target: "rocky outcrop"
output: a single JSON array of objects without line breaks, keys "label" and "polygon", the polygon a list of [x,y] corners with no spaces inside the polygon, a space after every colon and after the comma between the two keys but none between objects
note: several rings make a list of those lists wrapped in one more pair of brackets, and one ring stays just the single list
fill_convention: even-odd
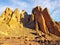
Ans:
[{"label": "rocky outcrop", "polygon": [[21,23],[21,17],[22,19],[20,11],[19,11],[17,7],[14,11],[14,13],[10,8],[6,8],[6,9],[2,14],[0,17],[0,22],[5,24],[5,22],[7,26],[8,24],[8,27],[12,30],[21,30],[19,29],[23,28],[23,23]]},{"label": "rocky outcrop", "polygon": [[21,14],[20,16],[20,11],[17,9],[16,8],[12,15],[12,17],[9,23],[10,28],[15,29],[20,29],[21,28],[20,23],[20,18]]},{"label": "rocky outcrop", "polygon": [[2,13],[1,20],[2,20],[6,23],[10,23],[9,22],[12,16],[13,11],[9,8],[6,8],[4,12]]},{"label": "rocky outcrop", "polygon": [[55,22],[51,17],[49,13],[47,8],[45,8],[42,13],[45,19],[46,23],[47,26],[49,31],[54,34],[60,36],[60,32],[58,26]]},{"label": "rocky outcrop", "polygon": [[[38,30],[40,30],[44,32],[45,33],[49,34],[49,32],[45,22],[45,20],[42,13],[42,8],[40,7],[37,7],[32,10],[34,11],[32,11],[35,17],[36,26],[37,28],[36,29],[38,33]],[[40,8],[40,10],[38,9]],[[37,26],[38,26],[39,27],[37,27]]]},{"label": "rocky outcrop", "polygon": [[22,10],[21,17],[21,22],[22,22],[24,26],[28,23],[28,13],[24,10]]},{"label": "rocky outcrop", "polygon": [[60,23],[56,21],[55,22],[56,24],[59,29],[60,32]]},{"label": "rocky outcrop", "polygon": [[34,15],[30,14],[29,16],[28,14],[28,21],[26,25],[26,27],[33,29],[35,29],[35,24],[34,19]]},{"label": "rocky outcrop", "polygon": [[31,18],[28,13],[24,10],[23,9],[21,13],[18,9],[17,7],[13,12],[10,8],[6,8],[5,10],[0,17],[0,22],[5,23],[13,30],[17,29],[16,30],[23,28],[23,26],[26,26],[29,21],[30,23],[29,18],[31,21],[30,17]]},{"label": "rocky outcrop", "polygon": [[[40,35],[41,35],[40,31],[45,32],[43,33],[48,34],[52,33],[58,36],[60,36],[60,23],[57,22],[52,19],[49,13],[47,8],[46,7],[43,11],[42,7],[38,6],[32,10],[32,14],[29,14],[24,10],[23,9],[21,13],[18,9],[17,7],[13,12],[10,8],[6,8],[6,9],[2,14],[0,17],[0,29],[2,30],[6,29],[4,30],[20,30],[24,28],[22,27],[27,27],[32,29],[36,29],[36,32]],[[4,29],[1,28],[4,27]]]},{"label": "rocky outcrop", "polygon": [[[54,34],[58,36],[60,36],[60,32],[59,29],[60,31],[59,27],[51,17],[49,13],[47,8],[45,8],[42,12],[42,8],[37,6],[37,7],[32,10],[33,15],[34,13],[36,25],[36,30],[39,31],[39,29],[38,29],[40,26],[40,30],[41,30],[46,33],[50,33],[49,32]],[[40,8],[40,9],[39,10],[39,8]],[[37,26],[38,25],[38,28]]]}]

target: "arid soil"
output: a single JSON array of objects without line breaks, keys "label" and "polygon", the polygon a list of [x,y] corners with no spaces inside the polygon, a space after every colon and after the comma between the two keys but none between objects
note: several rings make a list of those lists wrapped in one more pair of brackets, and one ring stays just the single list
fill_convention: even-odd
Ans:
[{"label": "arid soil", "polygon": [[[15,34],[16,35],[12,34],[12,36],[0,36],[0,45],[60,45],[60,38],[52,34],[51,33],[49,37],[49,35],[45,35],[42,31],[41,36],[39,36],[37,35],[35,30],[29,29],[28,31],[28,28],[23,28],[26,30],[20,30],[20,34],[19,32],[20,35],[19,36]],[[17,32],[18,32],[18,31],[17,30]]]},{"label": "arid soil", "polygon": [[0,45],[60,45],[60,41],[54,41],[50,40],[52,41],[47,40],[43,40],[45,41],[38,39],[40,38],[36,39],[32,39],[32,37],[30,41],[28,38],[29,37],[5,37],[1,38],[0,36]]}]

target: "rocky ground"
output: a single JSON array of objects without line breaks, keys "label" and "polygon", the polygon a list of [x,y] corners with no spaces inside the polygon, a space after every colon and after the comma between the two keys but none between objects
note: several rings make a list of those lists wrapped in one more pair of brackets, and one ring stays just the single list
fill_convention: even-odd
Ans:
[{"label": "rocky ground", "polygon": [[50,40],[52,41],[47,40],[43,40],[45,41],[38,39],[32,39],[32,37],[30,41],[28,38],[29,37],[3,37],[5,38],[0,38],[0,45],[60,45],[60,41],[54,41]]},{"label": "rocky ground", "polygon": [[[9,36],[6,36],[6,35],[3,36],[2,33],[0,37],[0,45],[60,45],[60,38],[52,34],[49,35],[44,34],[43,32],[41,32],[41,36],[39,36],[36,34],[36,31],[32,29],[29,29],[29,28],[24,28],[24,30],[20,30],[21,31],[18,30],[15,32],[15,30],[14,31],[15,33],[13,34],[12,31],[11,32],[9,30],[10,34],[8,34]],[[19,31],[19,33],[16,33],[17,32]],[[29,29],[29,30],[28,29]],[[12,34],[11,34],[12,33]]]}]

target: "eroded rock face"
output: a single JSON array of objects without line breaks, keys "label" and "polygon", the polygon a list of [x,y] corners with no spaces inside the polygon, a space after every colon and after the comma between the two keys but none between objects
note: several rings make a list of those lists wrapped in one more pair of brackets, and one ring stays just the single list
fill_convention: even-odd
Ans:
[{"label": "eroded rock face", "polygon": [[9,8],[6,8],[4,12],[2,13],[1,20],[2,20],[6,23],[10,23],[9,22],[12,16],[13,11]]},{"label": "eroded rock face", "polygon": [[[19,11],[18,8],[13,11],[9,8],[5,8],[7,9],[2,13],[2,16],[0,16],[0,27],[1,25],[0,29],[3,30],[5,29],[6,30],[21,30],[24,26],[32,29],[36,29],[36,32],[40,35],[41,35],[40,30],[45,33],[47,34],[52,33],[58,36],[60,36],[60,23],[54,21],[51,17],[49,13],[47,8],[46,7],[43,11],[42,7],[38,6],[32,10],[32,14],[29,15],[25,10],[22,10],[22,12]],[[3,29],[2,28],[2,27],[6,27]]]},{"label": "eroded rock face", "polygon": [[6,25],[8,25],[11,30],[21,30],[19,29],[23,28],[23,23],[19,22],[21,21],[21,14],[19,10],[18,9],[17,7],[14,11],[14,13],[10,8],[6,8],[6,9],[2,14],[2,16],[0,16],[0,22],[2,23],[6,23]]},{"label": "eroded rock face", "polygon": [[[55,22],[51,17],[49,13],[47,8],[46,7],[43,11],[42,8],[38,7],[37,7],[33,9],[32,12],[34,15],[35,16],[36,28],[37,32],[39,29],[38,29],[40,26],[40,30],[41,30],[46,33],[49,33],[50,32],[58,36],[60,36],[60,32],[59,29],[60,31],[58,24],[55,23]],[[40,8],[40,9],[39,10],[39,8]]]},{"label": "eroded rock face", "polygon": [[28,21],[26,25],[26,27],[33,29],[35,29],[35,24],[34,19],[34,15],[30,14],[29,16],[28,14]]},{"label": "eroded rock face", "polygon": [[42,13],[46,22],[46,24],[48,28],[49,31],[54,34],[60,36],[60,32],[58,26],[55,22],[51,17],[49,13],[47,8],[45,8]]},{"label": "eroded rock face", "polygon": [[9,26],[13,29],[17,29],[15,28],[20,29],[21,28],[20,23],[20,15],[21,17],[20,12],[18,9],[15,9],[14,13],[13,11],[12,17],[9,23]]},{"label": "eroded rock face", "polygon": [[[37,7],[32,10],[34,11],[32,11],[35,17],[36,26],[37,28],[35,29],[38,30],[44,31],[43,32],[48,34],[49,32],[45,22],[45,20],[42,13],[42,9],[43,8]],[[40,10],[38,9],[40,8]],[[37,27],[37,26],[38,26],[39,27]],[[39,31],[37,31],[37,32],[38,32]]]},{"label": "eroded rock face", "polygon": [[28,13],[24,10],[22,10],[21,17],[21,22],[22,22],[24,26],[28,23]]}]

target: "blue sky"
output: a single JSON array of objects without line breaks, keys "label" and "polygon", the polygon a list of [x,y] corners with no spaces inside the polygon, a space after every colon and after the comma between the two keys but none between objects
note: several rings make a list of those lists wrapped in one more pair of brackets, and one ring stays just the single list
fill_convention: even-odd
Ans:
[{"label": "blue sky", "polygon": [[9,7],[13,10],[16,10],[14,9],[19,8],[20,11],[24,9],[25,10],[29,13],[31,14],[32,10],[32,8],[37,7],[35,6],[39,5],[43,7],[43,10],[46,6],[48,8],[51,16],[54,20],[59,21],[60,21],[60,0],[0,0],[0,14],[2,14],[2,12],[7,8],[5,7]]}]

